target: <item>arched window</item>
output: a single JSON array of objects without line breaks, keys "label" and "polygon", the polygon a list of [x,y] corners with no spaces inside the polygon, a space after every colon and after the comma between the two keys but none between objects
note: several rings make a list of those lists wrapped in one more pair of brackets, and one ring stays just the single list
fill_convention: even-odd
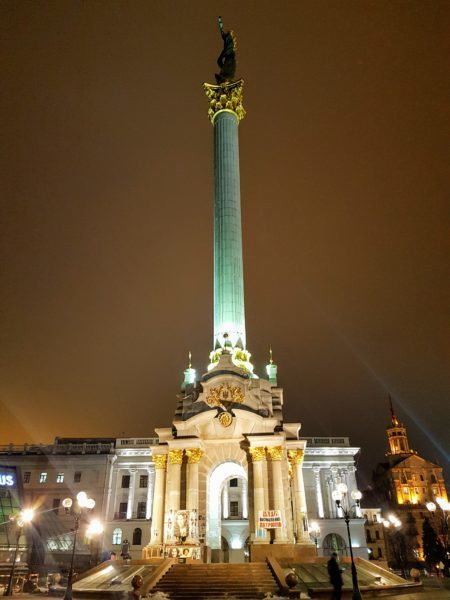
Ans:
[{"label": "arched window", "polygon": [[133,532],[132,543],[132,545],[141,545],[142,532],[141,528],[135,528]]},{"label": "arched window", "polygon": [[114,529],[112,537],[112,544],[115,545],[120,545],[122,542],[122,530],[121,528],[117,528],[115,529]]},{"label": "arched window", "polygon": [[346,544],[343,538],[339,534],[331,533],[326,535],[322,543],[323,553],[324,556],[330,556],[334,552],[335,552],[341,555],[347,555],[347,549]]}]

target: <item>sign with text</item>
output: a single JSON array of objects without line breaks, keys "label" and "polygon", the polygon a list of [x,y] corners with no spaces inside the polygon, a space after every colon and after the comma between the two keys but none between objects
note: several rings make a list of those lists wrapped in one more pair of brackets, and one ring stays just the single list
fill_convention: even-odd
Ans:
[{"label": "sign with text", "polygon": [[282,528],[282,516],[280,510],[268,510],[266,511],[259,511],[258,520],[258,528],[263,529],[273,529]]}]

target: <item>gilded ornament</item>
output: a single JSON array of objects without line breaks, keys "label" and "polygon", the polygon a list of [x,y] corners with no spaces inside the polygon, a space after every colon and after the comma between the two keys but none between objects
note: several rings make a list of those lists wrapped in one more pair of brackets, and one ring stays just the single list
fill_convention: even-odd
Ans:
[{"label": "gilded ornament", "polygon": [[249,447],[249,452],[252,458],[253,462],[261,461],[265,459],[266,457],[265,451],[265,447]]},{"label": "gilded ornament", "polygon": [[235,403],[239,404],[244,402],[244,394],[242,389],[238,386],[232,386],[229,384],[222,384],[218,386],[210,388],[210,389],[206,397],[206,403],[210,406],[219,407],[226,411],[225,404],[231,404]]},{"label": "gilded ornament", "polygon": [[175,449],[177,450],[170,450],[169,452],[169,456],[170,464],[175,464],[180,465],[182,464],[183,454],[183,450]]},{"label": "gilded ornament", "polygon": [[188,463],[190,464],[194,464],[199,462],[203,455],[203,451],[199,448],[192,448],[190,449],[186,449],[185,452],[188,458]]},{"label": "gilded ornament", "polygon": [[243,85],[244,81],[241,79],[236,82],[216,85],[205,83],[203,85],[205,93],[209,101],[208,117],[213,125],[216,117],[219,112],[224,111],[234,113],[239,123],[245,117],[245,111],[243,107]]},{"label": "gilded ornament", "polygon": [[283,454],[283,447],[281,446],[270,446],[272,447],[267,447],[267,454],[270,461],[281,461]]},{"label": "gilded ornament", "polygon": [[223,412],[219,414],[219,420],[222,425],[222,426],[227,427],[231,425],[232,421],[232,417],[230,413],[226,412]]},{"label": "gilded ornament", "polygon": [[293,449],[289,450],[288,451],[288,459],[291,464],[299,464],[303,461],[304,455],[304,450],[302,449]]},{"label": "gilded ornament", "polygon": [[167,459],[167,455],[165,454],[156,454],[158,455],[153,455],[153,459],[155,464],[155,469],[165,469],[166,467]]}]

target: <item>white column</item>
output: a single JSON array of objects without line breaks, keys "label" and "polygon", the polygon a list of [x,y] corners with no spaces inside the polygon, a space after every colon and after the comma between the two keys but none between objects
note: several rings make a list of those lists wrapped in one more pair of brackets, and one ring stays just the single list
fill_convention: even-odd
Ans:
[{"label": "white column", "polygon": [[168,493],[168,509],[177,512],[180,508],[181,464],[182,466],[183,450],[181,449],[169,450],[168,475],[168,484],[169,488]]},{"label": "white column", "polygon": [[132,519],[133,517],[134,500],[135,496],[136,477],[137,469],[130,469],[129,471],[130,475],[130,479],[128,495],[127,512],[127,516],[126,514],[127,519]]},{"label": "white column", "polygon": [[109,521],[114,519],[114,512],[116,496],[117,483],[118,469],[114,465],[117,459],[117,456],[113,456],[111,462],[109,478],[107,493],[107,501],[105,511],[105,520]]},{"label": "white column", "polygon": [[317,509],[319,518],[324,518],[324,512],[322,492],[321,488],[320,475],[320,467],[315,467],[313,468],[315,479],[316,493]]},{"label": "white column", "polygon": [[244,519],[248,519],[248,483],[246,479],[242,479],[242,503],[241,501],[242,507],[242,518]]},{"label": "white column", "polygon": [[264,507],[265,497],[265,492],[263,470],[263,465],[265,462],[265,447],[251,447],[249,450],[253,465],[253,482],[254,486],[253,495],[254,519],[255,519],[253,539],[253,543],[269,543],[269,538],[267,530],[258,529],[258,522],[259,512],[269,507]]},{"label": "white column", "polygon": [[155,478],[154,497],[152,509],[151,539],[150,544],[161,544],[163,540],[164,518],[164,502],[165,494],[166,472],[167,455],[163,454],[158,455],[154,455],[153,459],[155,463]]},{"label": "white column", "polygon": [[279,510],[281,514],[282,526],[283,527],[275,529],[275,543],[286,543],[288,540],[286,532],[286,521],[285,506],[284,489],[281,465],[281,461],[283,457],[283,446],[274,446],[272,447],[267,447],[267,454],[272,466],[272,478],[274,510]]},{"label": "white column", "polygon": [[228,481],[226,481],[223,487],[222,492],[222,519],[227,519],[229,516],[229,500],[228,485]]},{"label": "white column", "polygon": [[148,479],[147,488],[146,513],[146,519],[150,519],[152,514],[153,502],[154,480],[154,471],[148,467],[147,472]]},{"label": "white column", "polygon": [[288,456],[292,466],[293,486],[294,494],[295,519],[297,535],[297,543],[309,544],[311,543],[308,530],[307,513],[307,509],[305,492],[302,466],[304,455],[304,449],[294,449],[288,451]]},{"label": "white column", "polygon": [[186,505],[186,510],[196,510],[198,514],[198,485],[199,487],[198,476],[199,462],[204,452],[199,448],[192,448],[190,449],[186,449],[185,452],[188,458],[187,473]]}]

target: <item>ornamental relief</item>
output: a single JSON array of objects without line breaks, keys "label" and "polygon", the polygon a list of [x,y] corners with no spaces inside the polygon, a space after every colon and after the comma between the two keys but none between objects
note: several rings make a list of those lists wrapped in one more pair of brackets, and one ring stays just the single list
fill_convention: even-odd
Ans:
[{"label": "ornamental relief", "polygon": [[208,391],[205,400],[208,405],[212,407],[218,407],[225,411],[229,408],[231,404],[240,404],[244,403],[245,398],[243,390],[240,386],[233,386],[229,383],[225,384],[221,384],[215,387],[211,387]]}]

